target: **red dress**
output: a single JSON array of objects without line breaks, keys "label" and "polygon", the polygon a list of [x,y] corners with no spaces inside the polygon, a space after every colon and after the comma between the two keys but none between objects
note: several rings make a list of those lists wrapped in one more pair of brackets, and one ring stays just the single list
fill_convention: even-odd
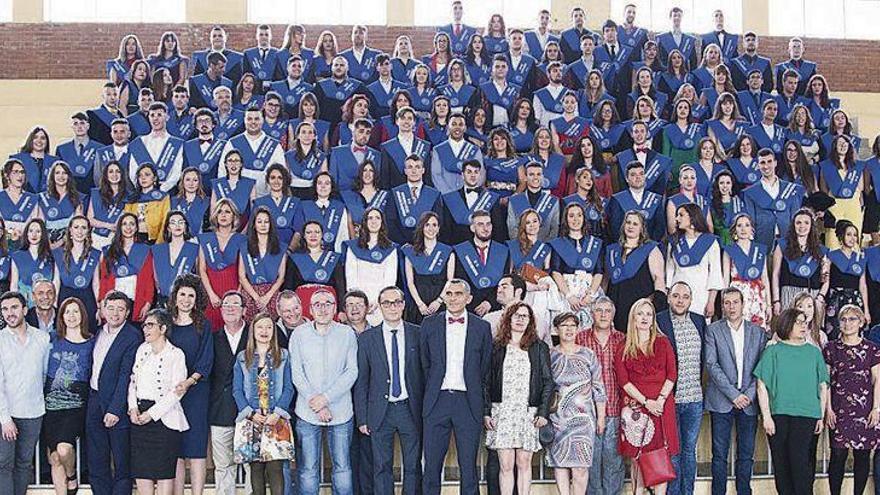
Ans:
[{"label": "red dress", "polygon": [[[614,367],[624,404],[647,415],[647,410],[632,399],[622,388],[630,382],[644,395],[650,399],[656,399],[666,380],[677,381],[677,372],[674,351],[669,341],[665,336],[658,334],[654,343],[654,352],[652,356],[641,355],[636,358],[623,358],[623,349],[615,356]],[[644,453],[663,447],[663,435],[666,434],[669,454],[676,455],[680,451],[676,417],[674,395],[670,394],[666,399],[662,416],[658,417],[648,414],[653,423],[653,438],[641,448]],[[638,448],[628,436],[621,419],[619,443],[619,452],[626,457],[634,458],[638,452]],[[641,433],[635,435],[635,443],[639,443]]]}]

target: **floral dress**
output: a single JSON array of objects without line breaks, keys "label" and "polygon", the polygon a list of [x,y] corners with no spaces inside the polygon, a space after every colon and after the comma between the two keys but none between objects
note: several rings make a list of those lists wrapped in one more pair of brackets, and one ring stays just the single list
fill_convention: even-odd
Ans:
[{"label": "floral dress", "polygon": [[546,454],[547,465],[556,468],[587,468],[592,465],[593,455],[593,448],[596,432],[596,413],[595,402],[604,403],[607,399],[600,365],[593,351],[585,346],[571,355],[567,355],[555,348],[550,352],[551,370],[559,395],[558,410],[550,414],[549,419],[554,429],[554,439]]},{"label": "floral dress", "polygon": [[880,446],[880,428],[869,428],[867,422],[873,403],[873,390],[871,368],[880,363],[880,346],[863,338],[858,345],[848,345],[839,340],[831,341],[823,350],[824,359],[830,368],[831,386],[831,405],[836,415],[836,429],[831,432],[831,443],[833,448],[843,448],[863,450],[872,450]]},{"label": "floral dress", "polygon": [[517,345],[508,345],[504,361],[502,389],[502,403],[492,403],[491,416],[495,421],[495,429],[486,431],[486,446],[492,450],[505,449],[519,449],[532,452],[540,451],[539,429],[534,426],[533,422],[537,412],[537,408],[528,405],[529,397],[529,384],[531,373],[531,365],[527,351],[523,350]]},{"label": "floral dress", "polygon": [[[274,426],[265,425],[259,425],[248,418],[236,425],[236,433],[234,459],[234,463],[266,462],[280,460],[289,460],[294,458],[294,447],[290,422],[285,418],[280,418]],[[256,386],[261,411],[266,415],[270,410],[269,388],[271,370],[269,366],[258,367]]]},{"label": "floral dress", "polygon": [[743,317],[749,321],[761,327],[766,331],[769,331],[769,320],[767,320],[768,308],[764,295],[766,289],[762,279],[758,278],[753,280],[748,280],[740,276],[734,263],[731,263],[731,278],[730,287],[739,289],[742,293],[744,302],[743,309]]}]

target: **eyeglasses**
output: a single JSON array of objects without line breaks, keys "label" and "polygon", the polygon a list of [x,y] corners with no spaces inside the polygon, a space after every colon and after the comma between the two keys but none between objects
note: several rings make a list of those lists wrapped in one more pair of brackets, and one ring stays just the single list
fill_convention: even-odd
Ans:
[{"label": "eyeglasses", "polygon": [[221,308],[232,309],[241,308],[242,304],[239,303],[225,302],[221,304]]},{"label": "eyeglasses", "polygon": [[381,301],[380,304],[383,308],[390,308],[396,306],[402,306],[405,302],[401,299],[397,299],[388,301],[390,300]]},{"label": "eyeglasses", "polygon": [[838,319],[841,323],[845,323],[850,322],[848,323],[857,322],[861,322],[861,318],[857,317],[842,317]]},{"label": "eyeglasses", "polygon": [[331,302],[316,302],[311,304],[311,308],[318,310],[324,310],[332,308],[335,304]]},{"label": "eyeglasses", "polygon": [[145,322],[141,327],[145,329],[159,327],[159,324],[155,322]]},{"label": "eyeglasses", "polygon": [[349,303],[345,303],[345,308],[350,309],[361,309],[366,307],[366,305],[362,302],[347,302]]},{"label": "eyeglasses", "polygon": [[516,313],[512,315],[512,318],[517,319],[528,319],[530,318],[530,314],[526,313],[525,314],[521,313]]}]

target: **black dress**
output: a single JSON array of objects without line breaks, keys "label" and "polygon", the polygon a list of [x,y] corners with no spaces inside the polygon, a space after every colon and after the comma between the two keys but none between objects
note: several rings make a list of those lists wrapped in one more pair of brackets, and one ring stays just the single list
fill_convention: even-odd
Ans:
[{"label": "black dress", "polygon": [[[647,259],[639,268],[635,275],[629,279],[623,280],[616,284],[610,281],[610,277],[606,295],[614,302],[616,309],[614,323],[615,329],[625,333],[627,329],[629,310],[638,299],[649,297],[654,293],[654,281],[651,275]],[[655,311],[659,312],[666,309],[666,298],[654,298]]]}]

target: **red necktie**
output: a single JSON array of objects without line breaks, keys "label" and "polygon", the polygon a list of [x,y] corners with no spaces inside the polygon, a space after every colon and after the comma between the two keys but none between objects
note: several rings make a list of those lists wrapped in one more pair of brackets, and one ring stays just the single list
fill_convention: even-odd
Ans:
[{"label": "red necktie", "polygon": [[353,152],[357,152],[366,153],[367,149],[366,147],[356,146],[353,147]]},{"label": "red necktie", "polygon": [[646,147],[638,147],[640,148],[636,148],[636,153],[646,153],[650,150]]},{"label": "red necktie", "polygon": [[482,264],[484,264],[485,266],[486,260],[486,255],[487,247],[477,247]]},{"label": "red necktie", "polygon": [[447,320],[448,324],[453,324],[457,323],[464,324],[465,322],[465,318],[463,317],[455,318],[450,316]]},{"label": "red necktie", "polygon": [[454,28],[454,33],[455,37],[460,37],[461,31],[461,26],[459,25],[455,25]]}]

